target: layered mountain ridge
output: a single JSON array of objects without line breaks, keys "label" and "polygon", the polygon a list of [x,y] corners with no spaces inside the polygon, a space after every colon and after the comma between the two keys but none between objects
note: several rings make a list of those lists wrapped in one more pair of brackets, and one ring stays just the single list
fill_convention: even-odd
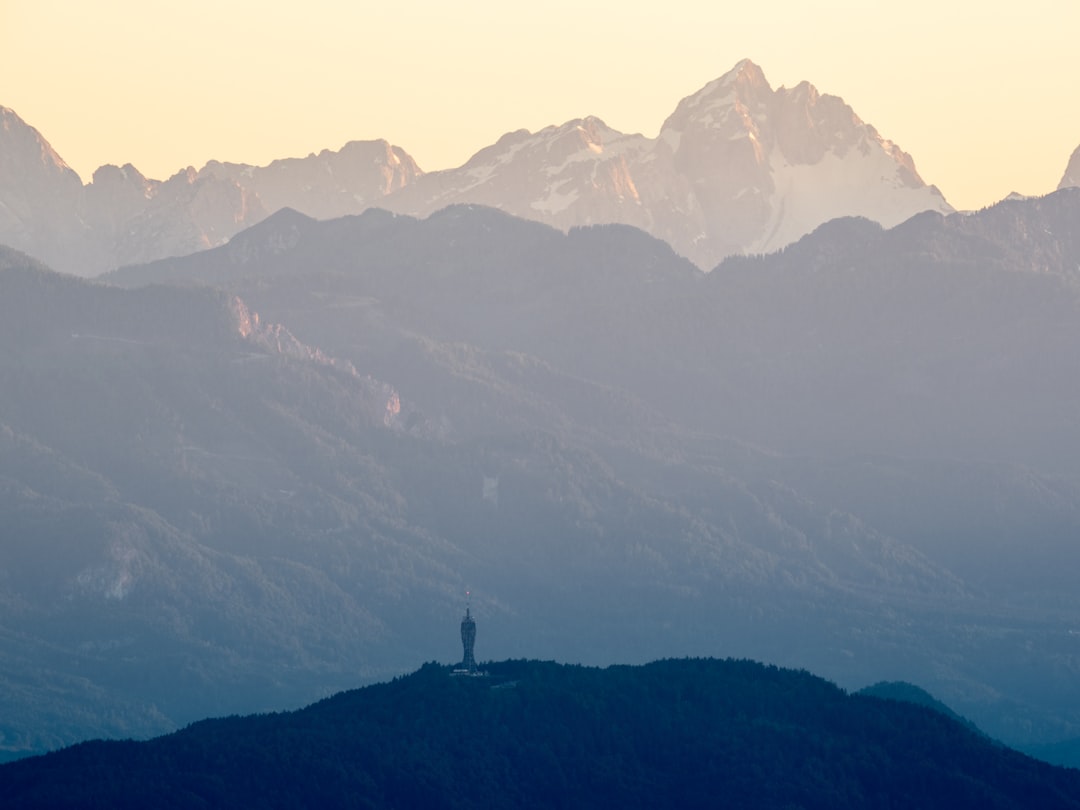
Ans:
[{"label": "layered mountain ridge", "polygon": [[420,217],[454,203],[482,204],[559,228],[614,223],[636,226],[665,241],[704,270],[710,269],[727,255],[777,250],[831,218],[859,214],[889,227],[923,210],[952,211],[936,188],[922,183],[909,156],[865,123],[840,98],[820,93],[809,83],[773,91],[759,66],[745,59],[726,74],[680,102],[655,139],[617,131],[593,116],[532,132],[510,132],[457,168],[425,174],[405,151],[384,141],[350,142],[340,150],[275,161],[264,167],[212,161],[199,170],[188,167],[164,182],[147,179],[132,166],[102,166],[85,187],[38,132],[4,109],[4,141],[0,148],[10,166],[0,177],[0,242],[33,254],[60,270],[85,275],[216,246],[280,208],[288,206],[315,218],[334,218],[378,206]]}]

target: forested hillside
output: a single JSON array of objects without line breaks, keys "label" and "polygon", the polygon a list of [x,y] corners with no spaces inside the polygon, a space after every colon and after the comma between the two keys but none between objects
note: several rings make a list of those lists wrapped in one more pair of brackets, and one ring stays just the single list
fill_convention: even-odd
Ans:
[{"label": "forested hillside", "polygon": [[1080,808],[1080,772],[1054,768],[998,746],[933,710],[896,701],[849,695],[828,682],[808,674],[744,661],[695,659],[598,669],[525,661],[486,664],[487,677],[452,677],[447,667],[432,664],[393,682],[344,693],[294,713],[204,721],[170,736],[143,743],[85,743],[60,752],[0,767],[0,788],[12,808],[107,807],[208,808],[241,807],[469,808],[654,807],[803,808],[1041,808]]}]

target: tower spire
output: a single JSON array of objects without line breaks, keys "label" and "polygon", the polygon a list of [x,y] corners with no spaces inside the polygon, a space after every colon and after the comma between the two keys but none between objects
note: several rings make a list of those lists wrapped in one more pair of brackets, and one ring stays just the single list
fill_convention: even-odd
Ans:
[{"label": "tower spire", "polygon": [[463,650],[463,659],[460,668],[472,674],[478,670],[474,656],[474,648],[476,633],[476,624],[471,615],[471,593],[466,591],[467,600],[466,613],[462,620],[460,628]]}]

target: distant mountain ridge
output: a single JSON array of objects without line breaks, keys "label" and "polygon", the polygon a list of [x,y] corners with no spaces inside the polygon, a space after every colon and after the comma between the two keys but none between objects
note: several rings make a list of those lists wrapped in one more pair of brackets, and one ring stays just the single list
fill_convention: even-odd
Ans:
[{"label": "distant mountain ridge", "polygon": [[533,132],[510,132],[457,168],[425,174],[405,151],[384,141],[349,142],[340,150],[275,161],[266,167],[212,161],[198,171],[189,166],[164,182],[146,178],[132,165],[100,167],[85,187],[38,132],[4,108],[0,147],[0,242],[35,255],[59,270],[85,275],[216,246],[284,206],[317,218],[334,218],[378,206],[420,217],[454,203],[483,204],[561,228],[608,223],[632,225],[670,243],[676,251],[708,271],[727,255],[778,250],[833,217],[859,215],[891,227],[921,210],[952,211],[937,189],[922,182],[910,156],[882,137],[836,96],[822,95],[809,83],[773,90],[758,65],[743,59],[731,71],[680,102],[655,139],[619,132],[592,116]]},{"label": "distant mountain ridge", "polygon": [[953,211],[937,189],[922,182],[910,156],[882,137],[836,96],[822,95],[809,82],[773,91],[760,67],[743,59],[731,71],[682,101],[664,123],[656,139],[620,133],[596,118],[584,118],[534,133],[511,132],[457,169],[428,173],[384,202],[393,211],[423,216],[452,203],[483,204],[563,229],[583,225],[617,223],[633,225],[669,243],[676,251],[707,271],[730,254],[768,252],[782,248],[833,217],[860,215],[890,227],[923,210]]},{"label": "distant mountain ridge", "polygon": [[264,167],[211,161],[198,172],[199,177],[213,177],[232,181],[255,194],[269,213],[285,207],[295,208],[314,218],[330,219],[356,213],[371,205],[378,205],[384,197],[415,182],[423,173],[412,158],[402,149],[383,140],[349,142],[336,152],[327,149],[307,157],[276,160]]},{"label": "distant mountain ridge", "polygon": [[23,122],[12,110],[0,106],[0,243],[33,255],[57,270],[87,276],[120,266],[191,253],[217,246],[285,205],[308,209],[314,216],[333,217],[360,211],[420,173],[410,156],[383,141],[348,143],[338,152],[325,151],[302,159],[278,160],[266,167],[210,162],[200,171],[188,166],[164,181],[149,179],[130,164],[101,166],[85,186],[36,129]]}]

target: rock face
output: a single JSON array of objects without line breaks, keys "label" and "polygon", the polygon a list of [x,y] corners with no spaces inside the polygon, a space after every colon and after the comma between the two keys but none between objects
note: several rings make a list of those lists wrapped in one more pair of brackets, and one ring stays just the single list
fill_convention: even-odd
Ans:
[{"label": "rock face", "polygon": [[618,132],[593,116],[532,132],[521,130],[507,134],[456,169],[424,174],[407,152],[384,141],[351,142],[338,151],[276,161],[264,167],[213,161],[198,171],[190,167],[164,182],[146,179],[132,166],[100,168],[86,188],[38,133],[5,109],[0,175],[0,242],[29,252],[60,269],[89,276],[125,264],[174,256],[212,247],[285,206],[322,220],[357,213],[374,206],[421,217],[454,203],[481,204],[565,230],[577,226],[614,223],[636,226],[665,241],[705,270],[729,255],[776,251],[835,217],[859,215],[890,227],[924,210],[952,211],[936,188],[923,184],[910,157],[860,119],[839,97],[822,95],[805,81],[792,89],[772,89],[759,67],[745,59],[726,74],[680,102],[655,139]]},{"label": "rock face", "polygon": [[79,218],[82,184],[78,176],[59,156],[37,130],[23,122],[12,110],[0,106],[0,242],[31,253],[51,264],[66,266],[70,259],[62,243],[73,237],[78,240],[87,230]]},{"label": "rock face", "polygon": [[1071,156],[1065,172],[1059,185],[1058,190],[1071,187],[1080,187],[1080,147],[1078,147]]},{"label": "rock face", "polygon": [[[843,216],[860,215],[890,227],[924,210],[952,211],[938,190],[923,183],[910,156],[882,137],[837,96],[821,95],[806,81],[791,89],[772,90],[759,67],[745,59],[727,74],[681,102],[662,127],[656,149],[662,154],[669,151],[677,173],[689,188],[689,197],[681,198],[683,219],[670,218],[669,232],[655,232],[707,268],[729,254],[771,252],[793,242],[826,221]],[[698,234],[673,230],[692,222],[698,227]]]},{"label": "rock face", "polygon": [[87,220],[94,236],[96,266],[101,269],[203,250],[222,244],[238,231],[260,221],[269,213],[256,195],[233,180],[210,175],[204,176],[189,167],[163,182],[147,179],[129,164],[122,168],[111,166],[101,167],[85,190]]},{"label": "rock face", "polygon": [[828,220],[856,214],[890,227],[924,210],[952,211],[940,193],[920,179],[911,157],[883,138],[838,97],[821,94],[806,81],[791,89],[772,90],[759,66],[745,59],[728,73],[682,101],[654,139],[620,133],[592,117],[531,133],[520,131],[506,135],[458,169],[430,173],[388,199],[386,205],[397,212],[423,216],[452,203],[484,204],[564,229],[578,225],[619,223],[637,226],[670,243],[679,252],[707,270],[730,254],[768,252],[784,247]]}]

